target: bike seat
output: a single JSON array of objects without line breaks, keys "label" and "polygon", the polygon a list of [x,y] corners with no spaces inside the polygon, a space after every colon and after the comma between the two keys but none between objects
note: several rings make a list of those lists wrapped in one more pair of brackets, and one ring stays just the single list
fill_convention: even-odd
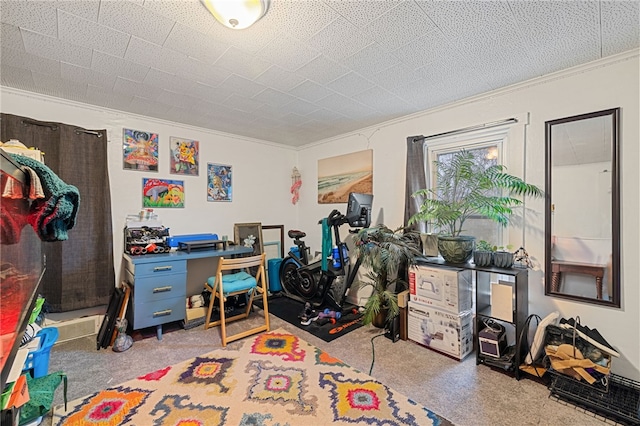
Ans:
[{"label": "bike seat", "polygon": [[297,239],[302,238],[306,236],[306,233],[298,230],[289,230],[288,232],[288,236],[293,239]]}]

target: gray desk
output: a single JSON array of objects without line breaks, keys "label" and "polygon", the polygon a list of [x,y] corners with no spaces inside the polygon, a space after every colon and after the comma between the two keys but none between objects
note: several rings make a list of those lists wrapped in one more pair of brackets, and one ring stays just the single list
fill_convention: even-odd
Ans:
[{"label": "gray desk", "polygon": [[240,246],[233,246],[226,249],[205,249],[193,250],[189,253],[182,251],[177,251],[169,253],[137,256],[123,254],[125,280],[131,288],[131,297],[127,310],[127,317],[134,330],[156,326],[158,340],[162,340],[162,324],[185,319],[186,311],[187,269],[189,260],[222,257],[230,257],[252,253],[253,249]]}]

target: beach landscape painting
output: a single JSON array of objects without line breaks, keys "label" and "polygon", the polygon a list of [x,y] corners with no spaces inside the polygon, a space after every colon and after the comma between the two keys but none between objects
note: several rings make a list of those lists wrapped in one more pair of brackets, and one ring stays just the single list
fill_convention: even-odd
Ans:
[{"label": "beach landscape painting", "polygon": [[369,194],[373,194],[373,150],[369,149],[339,156],[322,159],[318,161],[318,204],[340,203],[347,202],[349,193],[354,192]]}]

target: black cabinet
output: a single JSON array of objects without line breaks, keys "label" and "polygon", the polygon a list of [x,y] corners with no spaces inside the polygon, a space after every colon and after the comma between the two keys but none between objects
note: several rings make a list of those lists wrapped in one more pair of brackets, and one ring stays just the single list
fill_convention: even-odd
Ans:
[{"label": "black cabinet", "polygon": [[[441,258],[423,258],[419,262],[431,265],[439,265],[467,269],[473,271],[473,278],[475,298],[475,314],[474,346],[476,350],[476,364],[484,364],[509,372],[519,379],[521,374],[519,367],[523,362],[526,352],[517,343],[524,327],[528,314],[528,270],[521,268],[510,268],[480,267],[471,263],[460,265],[453,265],[445,263]],[[500,347],[499,338],[495,345],[498,350],[491,350],[491,338],[480,337],[495,334],[497,338],[504,330],[505,347]]]}]

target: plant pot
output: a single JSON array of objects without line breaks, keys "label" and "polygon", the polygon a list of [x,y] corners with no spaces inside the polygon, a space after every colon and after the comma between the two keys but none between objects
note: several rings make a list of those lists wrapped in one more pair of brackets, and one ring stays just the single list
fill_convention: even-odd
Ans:
[{"label": "plant pot", "polygon": [[510,268],[513,266],[514,258],[514,253],[510,252],[499,251],[494,253],[494,266],[501,268]]},{"label": "plant pot", "polygon": [[489,251],[473,251],[473,261],[476,266],[486,267],[491,265],[493,262],[493,252]]},{"label": "plant pot", "polygon": [[447,263],[459,264],[463,264],[469,261],[473,254],[475,237],[469,236],[438,236],[438,250]]},{"label": "plant pot", "polygon": [[372,323],[375,327],[380,328],[384,328],[386,324],[387,320],[388,312],[388,308],[381,308],[377,315],[373,318]]}]

